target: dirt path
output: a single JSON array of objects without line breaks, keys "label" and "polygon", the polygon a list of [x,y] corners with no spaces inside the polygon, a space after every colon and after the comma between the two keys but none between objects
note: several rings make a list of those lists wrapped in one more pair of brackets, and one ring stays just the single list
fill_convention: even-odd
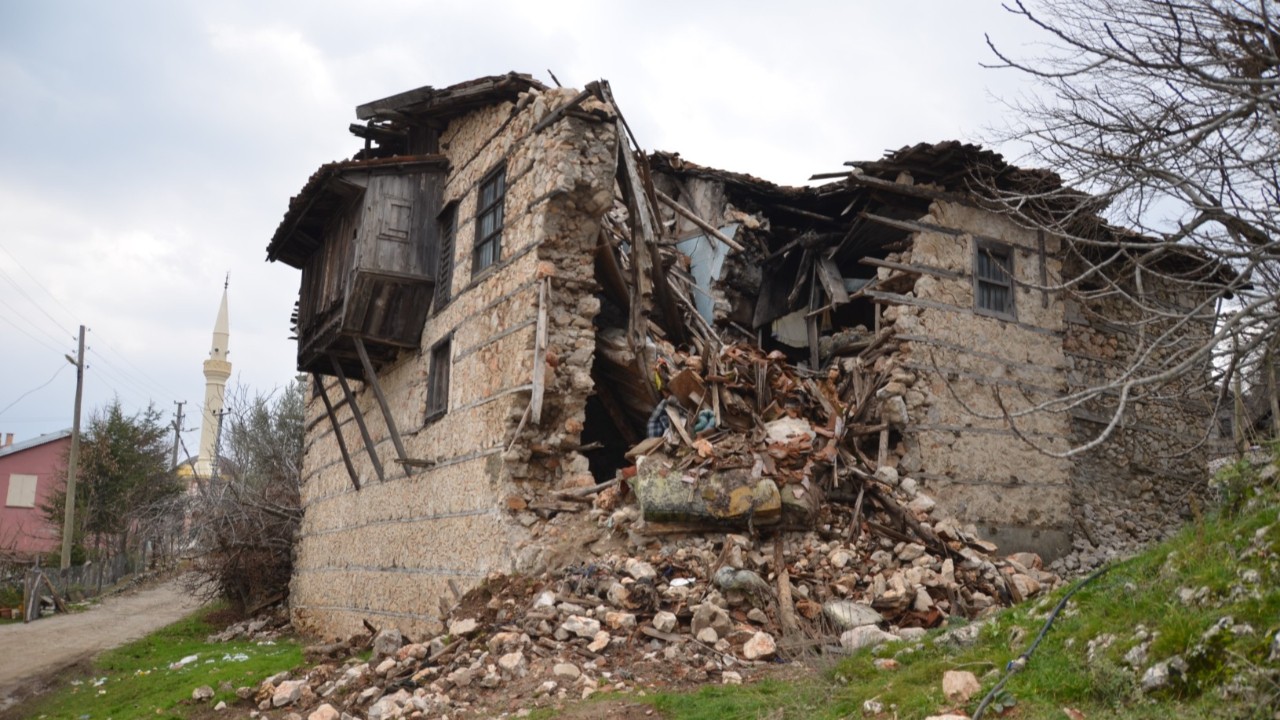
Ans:
[{"label": "dirt path", "polygon": [[112,597],[84,612],[49,617],[27,624],[0,625],[0,683],[0,711],[10,705],[22,692],[24,686],[106,650],[138,638],[182,618],[201,604],[183,590],[179,580],[175,579],[144,589]]}]

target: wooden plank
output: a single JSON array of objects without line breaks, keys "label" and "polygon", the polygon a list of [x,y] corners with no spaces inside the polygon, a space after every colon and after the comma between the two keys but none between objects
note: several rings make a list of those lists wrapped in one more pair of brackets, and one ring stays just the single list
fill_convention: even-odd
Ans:
[{"label": "wooden plank", "polygon": [[549,278],[544,278],[539,286],[533,367],[532,387],[530,405],[530,419],[535,427],[540,425],[545,392],[546,355],[548,324],[547,293]]},{"label": "wooden plank", "polygon": [[411,475],[410,465],[406,462],[408,457],[387,401],[378,380],[377,374],[368,355],[362,339],[358,336],[353,336],[353,342],[365,373],[366,381],[373,390],[376,399],[380,407],[398,457],[405,469],[406,476]]},{"label": "wooden plank", "polygon": [[860,216],[879,224],[908,232],[935,232],[955,236],[963,235],[963,231],[934,224],[908,220],[891,218],[863,211]]},{"label": "wooden plank", "polygon": [[[343,461],[356,492],[361,489],[359,478],[355,470],[345,441],[342,434],[340,425],[336,415],[335,408],[324,387],[323,380],[319,374],[312,372],[313,380],[320,389],[319,394],[325,407],[327,417],[330,421]],[[343,404],[347,403],[344,398]]]},{"label": "wooden plank", "polygon": [[1039,278],[1041,289],[1041,300],[1042,308],[1047,308],[1049,303],[1047,272],[1046,244],[1044,230],[1038,228],[1037,235],[1037,243],[1039,270]]},{"label": "wooden plank", "polygon": [[844,286],[843,277],[834,260],[828,257],[819,257],[816,268],[817,276],[827,293],[832,307],[837,307],[848,302],[850,298]]},{"label": "wooden plank", "polygon": [[847,179],[847,183],[898,194],[926,199],[953,202],[973,207],[978,207],[972,198],[959,194],[885,180],[860,173],[853,173]]},{"label": "wooden plank", "polygon": [[[818,323],[818,317],[814,314],[809,314],[805,319],[810,358],[810,368],[815,371],[820,370],[820,353]],[[808,306],[810,310],[816,309],[820,302],[817,277],[818,273],[817,269],[818,263],[814,262],[812,266],[810,284],[810,294]]]},{"label": "wooden plank", "polygon": [[366,451],[370,458],[380,482],[385,482],[385,474],[383,466],[377,454],[376,449],[362,414],[351,390],[344,371],[336,358],[330,355],[330,360],[343,392],[366,447]]},{"label": "wooden plank", "polygon": [[[624,141],[620,146],[619,175],[625,181],[622,188],[631,210],[632,240],[634,249],[633,262],[638,272],[647,275],[652,288],[653,296],[665,320],[664,329],[668,332],[673,343],[680,345],[688,342],[687,330],[672,297],[661,263],[660,249],[657,243],[657,232],[653,224],[654,214],[648,198],[648,188],[641,176],[633,151]],[[624,123],[619,119],[617,127],[619,138],[623,137]]]},{"label": "wooden plank", "polygon": [[678,214],[687,219],[709,236],[723,243],[733,250],[740,252],[744,251],[744,246],[734,240],[681,204],[661,191],[654,188],[658,200],[669,207]]},{"label": "wooden plank", "polygon": [[871,257],[865,257],[857,261],[861,264],[877,267],[882,267],[903,272],[919,274],[924,274],[946,279],[963,279],[967,276],[962,273],[926,265],[902,263]]}]

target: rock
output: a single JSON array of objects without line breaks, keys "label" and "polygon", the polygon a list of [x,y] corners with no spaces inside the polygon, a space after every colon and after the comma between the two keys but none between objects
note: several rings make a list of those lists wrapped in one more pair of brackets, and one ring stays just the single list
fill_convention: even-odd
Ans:
[{"label": "rock", "polygon": [[395,628],[388,628],[380,631],[375,637],[373,643],[373,659],[378,659],[388,656],[393,656],[399,649],[403,643],[403,639],[399,630]]},{"label": "rock", "polygon": [[610,611],[605,614],[605,624],[611,629],[618,630],[630,629],[636,627],[636,617],[633,613]]},{"label": "rock", "polygon": [[773,637],[769,633],[763,632],[757,632],[743,645],[743,657],[748,660],[752,660],[767,659],[776,653],[776,643]]},{"label": "rock", "polygon": [[557,598],[556,593],[550,590],[546,590],[539,594],[535,599],[532,608],[537,609],[556,606]]},{"label": "rock", "polygon": [[828,557],[829,562],[833,568],[842,569],[846,567],[853,558],[853,554],[843,548],[832,551]]},{"label": "rock", "polygon": [[968,715],[948,713],[947,714],[928,716],[924,720],[970,720]]},{"label": "rock", "polygon": [[301,697],[303,689],[307,684],[305,680],[286,680],[279,683],[276,687],[271,698],[271,706],[277,708],[297,702]]},{"label": "rock", "polygon": [[867,715],[880,715],[884,710],[884,705],[878,699],[870,699],[863,702],[862,707],[863,713]]},{"label": "rock", "polygon": [[769,592],[772,588],[758,574],[750,570],[733,568],[726,566],[719,569],[713,577],[714,584],[722,590],[729,591],[737,591],[756,594]]},{"label": "rock", "polygon": [[479,624],[474,618],[462,618],[450,622],[448,626],[448,634],[455,637],[463,637],[475,632]]},{"label": "rock", "polygon": [[340,712],[330,704],[326,703],[321,705],[308,715],[307,720],[340,720]]},{"label": "rock", "polygon": [[459,687],[468,687],[474,679],[474,671],[469,668],[461,668],[454,671],[447,676],[447,680]]},{"label": "rock", "polygon": [[513,652],[503,655],[498,659],[497,664],[500,669],[505,672],[512,675],[523,675],[526,667],[526,660],[522,651],[517,650]]},{"label": "rock", "polygon": [[806,419],[789,417],[783,417],[765,424],[765,429],[768,441],[774,444],[788,444],[794,442],[811,442],[816,436],[811,424]]},{"label": "rock", "polygon": [[655,578],[657,574],[653,566],[646,562],[635,558],[628,558],[625,563],[623,568],[627,575],[637,580],[641,580]]},{"label": "rock", "polygon": [[711,628],[715,630],[718,636],[727,636],[732,627],[731,618],[724,609],[710,603],[706,602],[695,607],[690,624],[691,632],[696,636],[705,628]]},{"label": "rock", "polygon": [[902,628],[898,630],[897,634],[903,641],[914,641],[922,639],[929,633],[927,629],[919,627],[912,627],[908,628]]},{"label": "rock", "polygon": [[724,671],[722,674],[722,683],[726,685],[741,685],[743,681],[742,675],[734,671]]},{"label": "rock", "polygon": [[599,653],[605,649],[609,644],[612,638],[609,632],[602,630],[597,632],[592,642],[588,644],[588,650],[595,653]]},{"label": "rock", "polygon": [[942,688],[944,696],[951,702],[958,705],[962,705],[966,703],[981,690],[981,685],[974,673],[967,671],[945,671],[942,680]]},{"label": "rock", "polygon": [[879,624],[884,620],[880,613],[869,605],[846,600],[835,600],[825,603],[822,607],[822,613],[828,620],[840,630],[850,630],[862,626]]},{"label": "rock", "polygon": [[1146,670],[1141,680],[1141,688],[1143,692],[1151,692],[1168,687],[1173,680],[1182,678],[1187,669],[1187,663],[1179,656],[1175,656],[1167,660],[1157,663]]},{"label": "rock", "polygon": [[907,504],[907,508],[914,513],[919,514],[928,514],[935,508],[936,502],[930,497],[922,493],[917,493],[915,497]]},{"label": "rock", "polygon": [[213,687],[206,685],[196,688],[192,693],[192,699],[196,701],[205,701],[211,699],[214,695]]},{"label": "rock", "polygon": [[881,482],[891,487],[896,487],[899,483],[899,476],[896,469],[886,465],[878,468],[875,472],[874,477]]},{"label": "rock", "polygon": [[397,661],[391,657],[387,657],[375,668],[375,673],[380,676],[385,676],[396,667]]},{"label": "rock", "polygon": [[624,584],[617,582],[613,582],[609,587],[606,594],[606,598],[614,607],[628,607],[630,604],[630,592]]},{"label": "rock", "polygon": [[840,645],[846,649],[855,651],[863,648],[872,647],[888,642],[898,640],[897,637],[872,625],[866,625],[846,631],[840,635]]},{"label": "rock", "polygon": [[561,626],[564,631],[582,638],[594,638],[601,629],[599,620],[578,615],[570,615]]},{"label": "rock", "polygon": [[710,645],[714,645],[720,639],[718,634],[714,628],[710,627],[703,627],[696,635],[696,639],[700,642]]},{"label": "rock", "polygon": [[225,701],[220,701],[214,706],[214,710],[219,712],[224,710],[228,707]]},{"label": "rock", "polygon": [[552,673],[557,677],[573,680],[578,678],[581,674],[580,670],[575,664],[565,662],[563,663],[558,663],[553,666]]},{"label": "rock", "polygon": [[926,554],[927,550],[923,545],[916,543],[907,543],[898,551],[897,555],[898,559],[904,563],[910,563]]},{"label": "rock", "polygon": [[1040,592],[1042,586],[1038,581],[1027,575],[1016,573],[1008,579],[1016,600],[1021,601],[1034,596]]},{"label": "rock", "polygon": [[884,671],[891,671],[896,670],[900,667],[898,661],[892,658],[877,658],[873,660],[873,665],[876,669]]},{"label": "rock", "polygon": [[758,608],[752,608],[747,614],[748,621],[760,625],[767,624],[769,621],[768,615],[762,610]]},{"label": "rock", "polygon": [[665,633],[669,633],[675,630],[678,624],[678,620],[674,614],[668,611],[660,611],[653,617],[653,625],[655,629]]}]

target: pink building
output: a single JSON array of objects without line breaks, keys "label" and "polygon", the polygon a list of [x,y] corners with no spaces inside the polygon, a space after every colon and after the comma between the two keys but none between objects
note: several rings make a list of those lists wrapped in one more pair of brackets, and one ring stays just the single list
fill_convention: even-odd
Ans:
[{"label": "pink building", "polygon": [[70,444],[71,429],[39,436],[23,442],[12,443],[12,434],[7,435],[0,446],[0,512],[0,555],[32,556],[60,548],[58,529],[47,522],[41,509],[55,489],[65,484],[65,470],[64,459]]}]

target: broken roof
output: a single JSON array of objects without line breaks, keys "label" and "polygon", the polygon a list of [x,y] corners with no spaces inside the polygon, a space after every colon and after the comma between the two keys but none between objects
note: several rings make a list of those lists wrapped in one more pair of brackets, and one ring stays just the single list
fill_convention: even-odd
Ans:
[{"label": "broken roof", "polygon": [[367,120],[383,117],[412,116],[416,119],[446,120],[483,106],[514,100],[522,93],[534,88],[542,90],[547,87],[527,74],[510,72],[503,75],[483,77],[438,89],[426,86],[404,92],[357,106],[356,111],[358,119]]}]

